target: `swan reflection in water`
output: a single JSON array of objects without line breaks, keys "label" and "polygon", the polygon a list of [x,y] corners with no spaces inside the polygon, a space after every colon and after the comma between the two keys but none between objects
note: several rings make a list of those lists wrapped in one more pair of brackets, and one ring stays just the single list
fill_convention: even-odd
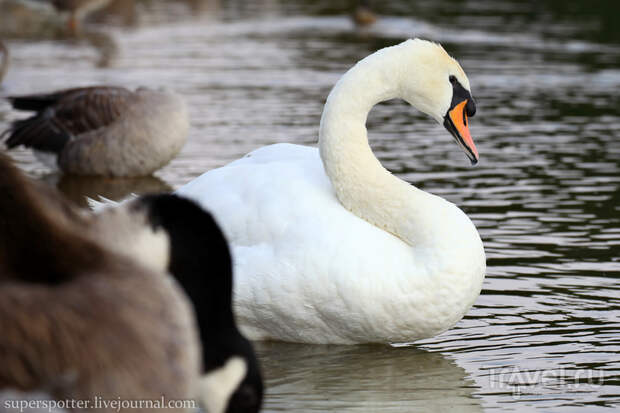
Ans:
[{"label": "swan reflection in water", "polygon": [[375,345],[342,346],[338,345],[310,345],[275,342],[254,342],[266,381],[267,395],[264,408],[264,412],[283,411],[397,412],[412,412],[416,411],[435,412],[451,411],[460,412],[483,412],[479,400],[472,395],[476,387],[466,371],[440,353],[426,351],[413,347],[394,347]]}]

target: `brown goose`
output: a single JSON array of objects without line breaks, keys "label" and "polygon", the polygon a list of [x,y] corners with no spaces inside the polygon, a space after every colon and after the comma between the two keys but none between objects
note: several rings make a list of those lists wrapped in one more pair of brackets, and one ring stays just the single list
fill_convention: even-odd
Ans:
[{"label": "brown goose", "polygon": [[[0,388],[23,391],[43,390],[59,400],[72,399],[94,402],[95,396],[105,400],[168,399],[192,400],[199,376],[199,350],[193,313],[178,285],[165,272],[152,265],[146,266],[124,254],[116,254],[83,232],[87,219],[53,192],[24,178],[5,155],[0,155],[0,288]],[[159,232],[151,231],[149,245],[163,254],[168,247],[167,238]],[[118,220],[128,220],[128,212],[116,214]],[[113,407],[107,407],[104,412],[118,411]],[[185,411],[177,408],[163,411]],[[136,411],[151,411],[143,407]]]},{"label": "brown goose", "polygon": [[124,177],[147,176],[168,163],[179,153],[187,138],[190,123],[184,100],[176,94],[142,88],[132,91],[119,87],[103,86],[70,89],[44,94],[8,97],[14,109],[37,112],[32,117],[16,121],[1,136],[9,136],[5,143],[9,149],[21,145],[45,153],[54,155],[57,166],[66,173],[79,175]]}]

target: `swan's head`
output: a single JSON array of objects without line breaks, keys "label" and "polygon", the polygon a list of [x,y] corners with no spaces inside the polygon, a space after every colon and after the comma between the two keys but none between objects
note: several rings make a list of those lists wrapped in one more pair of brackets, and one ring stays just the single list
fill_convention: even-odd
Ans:
[{"label": "swan's head", "polygon": [[406,41],[400,45],[404,48],[411,63],[407,62],[402,81],[402,97],[412,105],[435,119],[445,127],[453,136],[473,164],[478,163],[478,153],[470,133],[468,125],[468,117],[474,116],[476,108],[467,76],[457,61],[447,54],[441,45],[420,39]]}]

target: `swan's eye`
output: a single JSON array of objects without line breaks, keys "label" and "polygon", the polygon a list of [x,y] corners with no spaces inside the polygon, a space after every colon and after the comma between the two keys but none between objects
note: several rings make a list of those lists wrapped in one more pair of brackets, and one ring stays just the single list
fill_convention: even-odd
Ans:
[{"label": "swan's eye", "polygon": [[450,75],[449,78],[450,83],[455,84],[457,81],[456,77],[454,75]]}]

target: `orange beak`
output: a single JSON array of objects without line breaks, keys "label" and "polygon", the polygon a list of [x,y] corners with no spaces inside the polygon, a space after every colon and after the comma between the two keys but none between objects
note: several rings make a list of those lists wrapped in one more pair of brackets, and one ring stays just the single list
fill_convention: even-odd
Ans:
[{"label": "orange beak", "polygon": [[466,107],[468,99],[465,99],[450,109],[444,119],[444,125],[451,133],[454,137],[459,145],[463,149],[473,165],[474,165],[478,162],[479,158],[478,152],[470,133],[468,126],[468,121]]}]

